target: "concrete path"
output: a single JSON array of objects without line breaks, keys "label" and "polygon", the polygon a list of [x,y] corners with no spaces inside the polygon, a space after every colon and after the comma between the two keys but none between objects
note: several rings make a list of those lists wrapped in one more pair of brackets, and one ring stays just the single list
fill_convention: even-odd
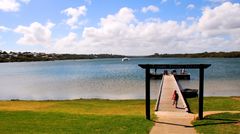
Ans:
[{"label": "concrete path", "polygon": [[[162,88],[160,99],[160,104],[158,108],[158,111],[154,113],[158,116],[153,127],[150,132],[150,134],[195,134],[196,132],[191,123],[192,120],[194,120],[195,115],[186,112],[186,105],[183,98],[177,83],[173,75],[164,75],[163,87]],[[176,90],[178,91],[179,97],[178,108],[174,108],[176,107],[172,105],[172,95],[175,89]]]},{"label": "concrete path", "polygon": [[156,112],[157,117],[158,117],[153,128],[151,129],[150,134],[196,134],[196,132],[191,122],[194,118],[194,114],[190,114],[186,112],[167,112],[159,111],[161,112]]},{"label": "concrete path", "polygon": [[[191,123],[191,121],[192,121],[197,118],[198,115],[197,114],[193,114],[181,112],[168,112],[160,111],[155,113],[157,116],[158,117],[153,128],[151,130],[150,134],[196,134],[196,132]],[[240,111],[207,111],[203,113],[204,117],[208,115],[223,113],[240,113]]]}]

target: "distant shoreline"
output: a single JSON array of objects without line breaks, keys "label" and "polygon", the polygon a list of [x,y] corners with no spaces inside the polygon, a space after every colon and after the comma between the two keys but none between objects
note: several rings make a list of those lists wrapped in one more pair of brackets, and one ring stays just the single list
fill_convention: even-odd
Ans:
[{"label": "distant shoreline", "polygon": [[96,59],[115,58],[121,58],[125,57],[134,58],[240,58],[240,51],[224,52],[209,52],[197,53],[187,54],[189,53],[183,54],[162,54],[156,53],[152,55],[142,56],[128,56],[124,55],[106,54],[88,54],[90,55],[84,54],[58,54],[54,53],[48,54],[44,53],[28,52],[11,52],[1,51],[0,49],[0,63],[13,62],[25,62],[44,61],[48,61],[67,60],[72,60],[91,59]]},{"label": "distant shoreline", "polygon": [[[5,99],[1,100],[0,98],[0,102],[5,101],[23,101],[32,102],[30,101],[36,102],[34,101],[39,102],[43,102],[47,101],[45,102],[52,101],[71,101],[86,100],[84,101],[91,100],[97,100],[112,101],[130,101],[137,100],[141,101],[142,100],[146,100],[144,99],[112,99],[96,98],[79,98],[77,99],[38,99],[40,100],[36,99],[37,100],[33,99]],[[239,98],[240,100],[240,96],[204,96],[205,99],[205,97],[208,98],[220,98],[218,97],[225,98]],[[156,101],[156,99],[151,99],[151,101]]]}]

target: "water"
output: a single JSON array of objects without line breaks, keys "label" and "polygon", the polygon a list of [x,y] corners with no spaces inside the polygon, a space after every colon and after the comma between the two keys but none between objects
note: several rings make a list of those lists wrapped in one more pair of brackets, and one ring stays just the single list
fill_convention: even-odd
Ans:
[{"label": "water", "polygon": [[[136,58],[126,62],[122,62],[121,59],[107,59],[85,60],[54,61],[44,62],[34,62],[12,63],[0,63],[0,100],[13,99],[33,99],[37,100],[56,99],[67,99],[90,98],[119,99],[143,99],[145,96],[145,75],[144,70],[137,66],[140,64],[152,64],[156,63],[163,64],[197,63],[203,63],[212,64],[212,66],[205,71],[205,96],[240,96],[240,59],[238,58],[231,59],[201,58]],[[188,70],[191,74],[192,81],[181,81],[182,87],[198,88],[198,70]],[[152,80],[151,83],[151,97],[156,98],[160,81]]]}]

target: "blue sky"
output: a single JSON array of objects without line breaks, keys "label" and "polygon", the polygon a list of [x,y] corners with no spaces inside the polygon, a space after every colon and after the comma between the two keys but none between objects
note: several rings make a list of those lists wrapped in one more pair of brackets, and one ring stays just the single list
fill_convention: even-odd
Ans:
[{"label": "blue sky", "polygon": [[102,53],[122,54],[131,55],[143,55],[157,53],[192,53],[210,51],[240,51],[240,18],[240,9],[239,0],[204,0],[200,1],[180,0],[0,0],[0,50],[13,51],[31,51],[53,53],[77,53],[81,54]]}]

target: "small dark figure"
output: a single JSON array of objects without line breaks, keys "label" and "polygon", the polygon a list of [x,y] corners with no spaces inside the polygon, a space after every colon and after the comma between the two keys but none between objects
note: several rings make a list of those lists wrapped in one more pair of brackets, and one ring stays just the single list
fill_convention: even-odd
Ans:
[{"label": "small dark figure", "polygon": [[171,74],[172,73],[174,75],[178,74],[177,73],[177,71],[176,70],[172,70]]},{"label": "small dark figure", "polygon": [[164,75],[168,75],[168,70],[164,70],[164,74],[163,72]]},{"label": "small dark figure", "polygon": [[173,103],[173,105],[175,105],[176,109],[177,107],[179,96],[176,90],[175,90],[172,97]]}]

